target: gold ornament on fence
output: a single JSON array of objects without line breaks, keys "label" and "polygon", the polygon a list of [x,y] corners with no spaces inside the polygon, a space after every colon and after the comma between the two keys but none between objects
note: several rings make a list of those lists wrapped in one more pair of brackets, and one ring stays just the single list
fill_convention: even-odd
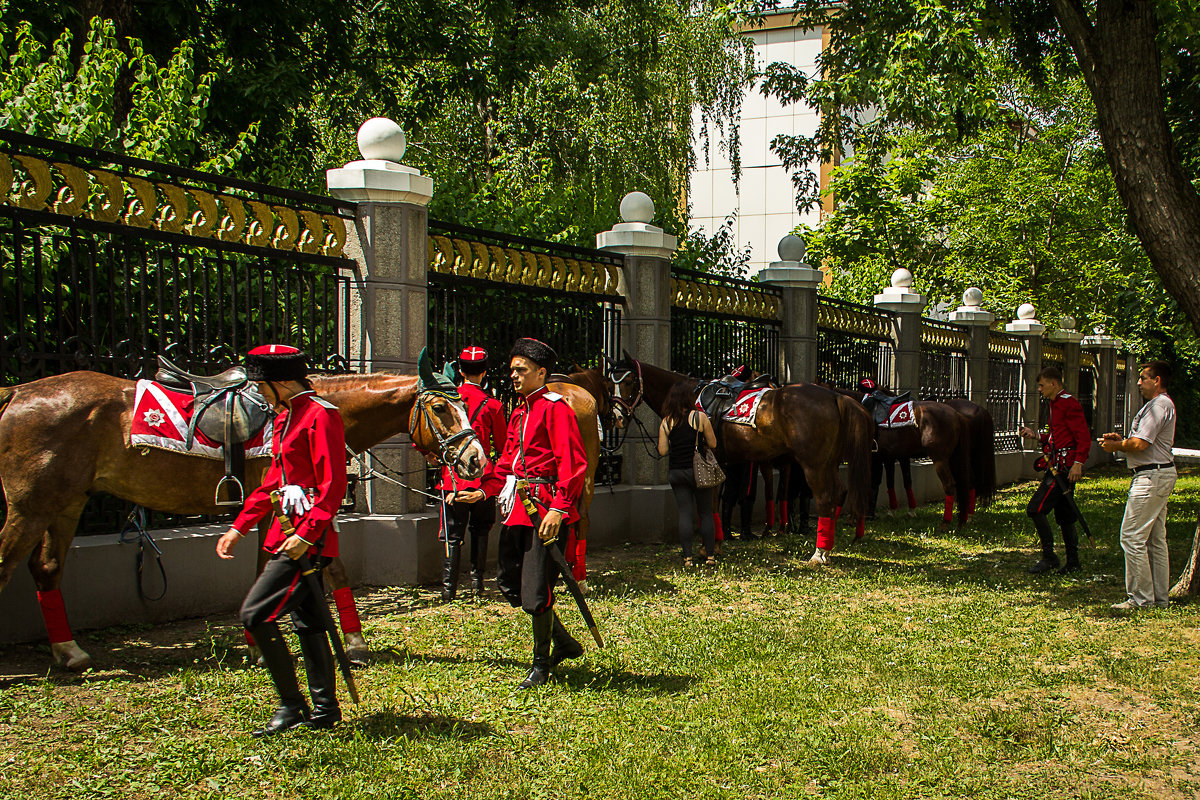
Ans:
[{"label": "gold ornament on fence", "polygon": [[47,211],[57,214],[205,238],[212,238],[280,250],[341,256],[346,239],[345,220],[338,215],[247,199],[199,187],[190,187],[97,168],[85,169],[73,164],[25,155],[0,153],[0,203],[35,211]]}]

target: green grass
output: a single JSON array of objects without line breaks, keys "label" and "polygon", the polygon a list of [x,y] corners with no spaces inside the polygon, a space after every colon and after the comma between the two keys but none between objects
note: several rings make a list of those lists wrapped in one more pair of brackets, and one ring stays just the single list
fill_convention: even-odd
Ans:
[{"label": "green grass", "polygon": [[[1022,511],[1032,484],[1009,489],[962,535],[937,533],[941,505],[873,524],[863,544],[841,538],[833,565],[807,568],[812,538],[778,537],[751,544],[730,543],[717,570],[682,569],[677,548],[641,546],[594,554],[591,603],[609,646],[562,670],[554,684],[538,692],[514,693],[530,651],[529,621],[491,595],[488,602],[436,606],[432,591],[391,587],[362,593],[367,633],[377,660],[357,676],[364,703],[333,733],[297,732],[260,743],[246,734],[270,715],[274,696],[265,673],[245,665],[232,618],[108,630],[80,637],[100,666],[82,678],[48,669],[44,645],[0,648],[0,797],[486,798],[769,798],[781,797],[1186,798],[1200,794],[1200,603],[1127,617],[1111,614],[1107,605],[1123,598],[1123,560],[1116,536],[1128,478],[1113,472],[1082,484],[1079,497],[1097,535],[1097,548],[1083,551],[1085,571],[1069,578],[1028,576],[1023,570],[1036,559],[1035,536]],[[1172,505],[1169,533],[1175,575],[1189,555],[1200,476],[1183,477]],[[563,603],[563,619],[584,639],[577,612]]]}]

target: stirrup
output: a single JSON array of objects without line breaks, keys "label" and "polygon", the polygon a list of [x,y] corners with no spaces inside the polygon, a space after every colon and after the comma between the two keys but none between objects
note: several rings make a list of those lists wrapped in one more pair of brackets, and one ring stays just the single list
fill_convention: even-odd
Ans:
[{"label": "stirrup", "polygon": [[[244,487],[240,480],[236,477],[231,475],[225,475],[218,483],[214,495],[214,505],[219,506],[240,506],[244,505],[245,499],[245,492]],[[232,482],[237,487],[239,498],[235,500],[221,501],[221,488],[228,482]]]}]

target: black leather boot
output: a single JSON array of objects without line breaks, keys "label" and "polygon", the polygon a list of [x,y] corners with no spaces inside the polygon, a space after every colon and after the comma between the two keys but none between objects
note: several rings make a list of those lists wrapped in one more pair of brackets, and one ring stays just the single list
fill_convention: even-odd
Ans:
[{"label": "black leather boot", "polygon": [[342,717],[336,691],[336,677],[333,657],[330,644],[326,633],[299,636],[305,665],[309,690],[312,703],[312,712],[309,720],[304,724],[308,727],[316,729],[330,728],[341,721]]},{"label": "black leather boot", "polygon": [[472,532],[471,549],[470,556],[472,589],[477,597],[483,594],[484,588],[484,576],[486,568],[488,541],[488,531],[486,529],[481,533]]},{"label": "black leather boot", "polygon": [[534,640],[533,657],[530,669],[526,676],[518,685],[518,689],[524,690],[543,685],[548,681],[550,672],[550,657],[555,616],[552,610],[548,610],[531,618]]},{"label": "black leather boot", "polygon": [[461,563],[461,544],[450,543],[448,547],[449,555],[443,558],[442,583],[442,589],[441,598],[443,603],[449,603],[455,598]]},{"label": "black leather boot", "polygon": [[1058,570],[1058,574],[1066,574],[1081,571],[1078,549],[1078,535],[1074,523],[1069,523],[1062,526],[1062,533],[1066,555],[1065,564]]},{"label": "black leather boot", "polygon": [[252,735],[257,737],[274,735],[301,725],[309,718],[309,709],[299,688],[291,654],[276,623],[267,623],[250,630],[260,650],[264,664],[271,677],[280,699],[280,704],[272,718],[263,728],[253,731]]},{"label": "black leather boot", "polygon": [[1057,569],[1059,565],[1059,561],[1053,550],[1053,536],[1047,520],[1044,514],[1037,514],[1032,518],[1040,540],[1042,551],[1042,558],[1027,571],[1031,574],[1042,574]]},{"label": "black leather boot", "polygon": [[552,640],[553,644],[549,661],[549,665],[551,668],[568,659],[578,658],[584,654],[584,647],[570,635],[554,611],[549,612],[553,617]]}]

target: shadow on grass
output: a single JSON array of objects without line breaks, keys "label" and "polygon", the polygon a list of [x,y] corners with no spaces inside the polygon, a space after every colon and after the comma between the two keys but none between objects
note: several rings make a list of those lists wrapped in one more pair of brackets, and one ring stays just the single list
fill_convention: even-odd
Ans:
[{"label": "shadow on grass", "polygon": [[400,737],[410,740],[437,738],[460,741],[470,741],[495,735],[496,731],[490,725],[442,715],[409,716],[386,710],[371,713],[343,724],[338,730],[337,738],[350,739],[361,737],[372,739],[391,739]]},{"label": "shadow on grass", "polygon": [[683,693],[688,690],[696,680],[694,676],[685,674],[642,674],[610,668],[591,668],[583,666],[565,668],[561,665],[554,671],[554,680],[567,688],[574,690],[585,689],[595,691],[628,694],[666,695]]}]

